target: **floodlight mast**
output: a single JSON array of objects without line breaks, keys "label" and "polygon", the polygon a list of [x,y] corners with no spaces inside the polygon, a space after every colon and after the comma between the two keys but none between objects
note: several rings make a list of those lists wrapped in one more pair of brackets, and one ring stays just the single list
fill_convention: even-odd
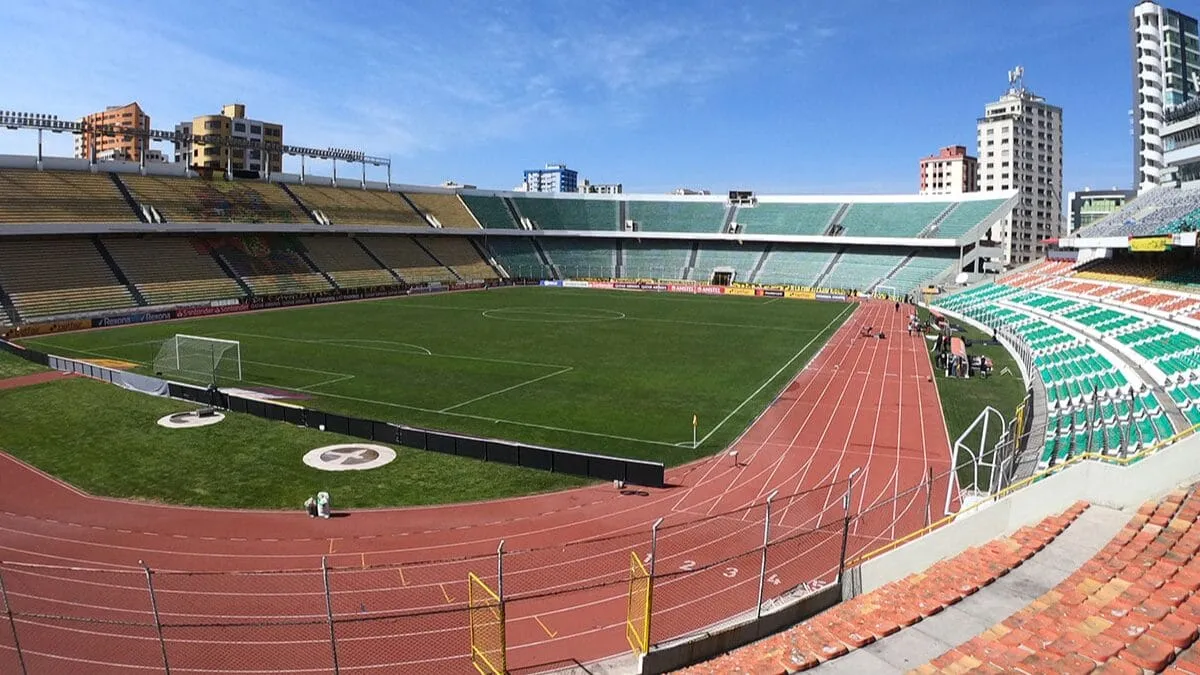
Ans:
[{"label": "floodlight mast", "polygon": [[[391,184],[391,158],[367,155],[364,151],[339,148],[321,149],[280,143],[214,135],[197,135],[181,130],[155,130],[96,123],[84,120],[78,121],[59,120],[58,115],[18,111],[0,110],[0,125],[10,130],[33,130],[38,132],[38,164],[40,169],[42,161],[42,132],[69,133],[76,135],[90,134],[89,162],[95,164],[97,155],[95,141],[98,136],[115,137],[134,137],[146,140],[145,148],[156,141],[182,145],[201,144],[234,149],[253,150],[301,157],[302,167],[305,158],[333,160],[335,169],[337,160],[363,164],[363,181],[365,186],[366,165],[386,167],[389,189]],[[145,153],[142,153],[142,166],[145,166]]]}]

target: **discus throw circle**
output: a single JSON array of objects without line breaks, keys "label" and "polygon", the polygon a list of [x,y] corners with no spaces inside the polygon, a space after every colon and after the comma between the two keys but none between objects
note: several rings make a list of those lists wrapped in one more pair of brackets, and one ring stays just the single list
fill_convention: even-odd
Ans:
[{"label": "discus throw circle", "polygon": [[305,454],[303,460],[306,465],[319,470],[328,471],[342,471],[367,470],[381,467],[393,461],[397,455],[394,450],[385,446],[355,443],[326,446],[314,449]]},{"label": "discus throw circle", "polygon": [[213,414],[201,417],[194,411],[168,415],[161,418],[157,421],[158,425],[166,428],[173,429],[199,428],[219,423],[224,419],[224,414],[220,412],[214,412]]}]

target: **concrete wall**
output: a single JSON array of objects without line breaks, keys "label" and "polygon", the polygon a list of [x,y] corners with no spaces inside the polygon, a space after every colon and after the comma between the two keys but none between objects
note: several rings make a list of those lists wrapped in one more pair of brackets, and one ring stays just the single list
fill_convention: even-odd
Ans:
[{"label": "concrete wall", "polygon": [[1062,511],[1078,500],[1119,509],[1131,509],[1150,499],[1155,499],[1175,488],[1200,481],[1200,436],[1192,436],[1128,466],[1096,461],[1079,462],[995,501],[988,502],[959,516],[956,520],[909,543],[865,562],[856,569],[848,582],[853,594],[869,592],[883,585],[927,568],[934,563]]},{"label": "concrete wall", "polygon": [[642,675],[665,673],[707,660],[785,629],[834,606],[841,600],[840,587],[832,585],[761,617],[701,635],[693,639],[655,647],[642,658],[640,671]]}]

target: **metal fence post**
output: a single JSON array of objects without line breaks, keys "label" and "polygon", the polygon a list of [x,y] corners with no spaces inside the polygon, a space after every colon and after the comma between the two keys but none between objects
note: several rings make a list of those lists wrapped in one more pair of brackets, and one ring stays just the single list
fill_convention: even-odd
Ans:
[{"label": "metal fence post", "polygon": [[321,560],[323,582],[327,617],[328,624],[333,668],[335,675],[340,672],[336,639],[331,599],[331,594],[328,571],[327,558],[323,556]]},{"label": "metal fence post", "polygon": [[657,558],[656,550],[657,548],[657,530],[665,518],[660,517],[652,524],[652,536],[649,573],[647,593],[646,628],[645,627],[646,643],[645,647],[648,649],[652,638],[651,625],[653,617],[653,594],[655,582],[655,570]]},{"label": "metal fence post", "polygon": [[762,612],[763,597],[766,573],[768,548],[770,529],[771,503],[779,490],[773,490],[766,498],[762,551],[761,555],[760,576],[758,590],[756,612],[756,620],[761,618]]},{"label": "metal fence post", "polygon": [[837,581],[842,590],[843,594],[845,593],[843,580],[846,563],[847,553],[850,518],[850,495],[848,491],[843,498],[844,515],[843,524],[843,536],[842,538]]},{"label": "metal fence post", "polygon": [[933,469],[931,467],[927,469],[927,490],[925,510],[925,527],[930,527],[932,520],[931,512],[933,481]]},{"label": "metal fence post", "polygon": [[502,605],[503,604],[504,598],[503,584],[504,574],[503,561],[505,540],[500,540],[497,551],[497,570],[498,574],[497,587],[497,594]]},{"label": "metal fence post", "polygon": [[170,675],[170,669],[167,651],[160,618],[157,606],[156,598],[152,578],[152,573],[149,567],[140,559],[139,563],[143,568],[145,573],[151,606],[165,671],[166,675]]},{"label": "metal fence post", "polygon": [[5,613],[7,617],[13,637],[14,645],[22,675],[27,675],[27,670],[23,658],[23,653],[20,645],[14,620],[8,598],[2,572],[0,572],[0,599],[3,603]]}]

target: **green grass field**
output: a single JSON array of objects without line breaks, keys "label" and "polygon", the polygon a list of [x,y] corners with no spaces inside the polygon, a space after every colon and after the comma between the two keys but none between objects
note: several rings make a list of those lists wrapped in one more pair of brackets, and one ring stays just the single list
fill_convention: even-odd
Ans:
[{"label": "green grass field", "polygon": [[[239,385],[276,387],[310,395],[309,407],[418,426],[678,464],[725,448],[826,341],[852,310],[852,305],[757,298],[662,295],[565,289],[515,288],[331,305],[49,336],[25,341],[31,347],[65,356],[115,359],[139,363],[147,373],[163,341],[178,333],[240,341],[244,379]],[[692,414],[698,415],[698,448],[692,449]]]},{"label": "green grass field", "polygon": [[[999,345],[982,345],[990,336],[958,320],[952,320],[953,324],[961,325],[966,331],[957,335],[974,342],[967,352],[985,356],[993,360],[994,374],[988,379],[948,377],[935,367],[935,374],[950,440],[952,444],[964,433],[987,406],[993,407],[1003,415],[1006,421],[1011,420],[1017,407],[1024,400],[1025,390],[1018,365],[1005,348]],[[1000,438],[1000,430],[993,423],[984,444],[989,449]],[[981,426],[963,441],[978,449],[982,434]],[[966,482],[971,479],[966,470],[961,470],[960,481]],[[919,314],[923,319],[928,318],[928,310],[921,309]],[[956,460],[960,466],[969,458],[961,456]],[[981,473],[981,480],[986,480],[986,471]],[[1006,368],[1009,372],[1001,375]]]},{"label": "green grass field", "polygon": [[91,493],[168,503],[223,507],[300,508],[304,498],[320,490],[330,491],[339,507],[366,507],[432,504],[491,499],[585,485],[584,479],[395,446],[397,459],[371,471],[323,472],[304,465],[300,459],[312,448],[358,440],[231,412],[219,425],[177,431],[157,426],[156,419],[195,407],[182,402],[148,396],[84,378],[73,378],[0,392],[0,448]]}]

